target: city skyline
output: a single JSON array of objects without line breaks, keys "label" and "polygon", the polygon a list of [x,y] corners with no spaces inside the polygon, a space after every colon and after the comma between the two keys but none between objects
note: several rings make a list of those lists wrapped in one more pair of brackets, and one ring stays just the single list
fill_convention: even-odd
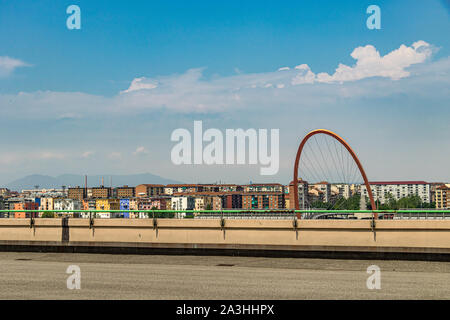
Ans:
[{"label": "city skyline", "polygon": [[[366,9],[371,2],[356,4],[352,1],[297,4],[289,2],[282,8],[270,3],[249,4],[196,2],[187,4],[180,2],[126,5],[117,3],[78,1],[81,10],[82,30],[67,30],[65,25],[67,4],[48,2],[37,4],[25,1],[14,5],[2,2],[0,8],[0,101],[3,113],[0,124],[3,151],[0,155],[0,186],[30,174],[58,175],[67,173],[84,174],[133,174],[148,172],[173,180],[188,182],[234,181],[238,183],[253,182],[291,181],[296,148],[304,135],[312,129],[325,128],[335,131],[347,139],[360,158],[370,180],[405,180],[450,181],[450,172],[444,169],[450,155],[449,108],[450,66],[448,6],[444,0],[419,3],[379,1],[383,22],[379,31],[366,29]],[[193,129],[194,120],[202,120],[206,128],[263,128],[280,130],[280,169],[276,176],[259,176],[259,165],[174,165],[170,160],[171,132],[179,128]]]}]

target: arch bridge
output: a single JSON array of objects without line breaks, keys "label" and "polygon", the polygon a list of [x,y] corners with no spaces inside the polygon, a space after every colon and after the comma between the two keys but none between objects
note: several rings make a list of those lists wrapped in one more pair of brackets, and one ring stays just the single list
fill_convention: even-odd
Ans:
[{"label": "arch bridge", "polygon": [[[305,145],[308,140],[312,137],[316,135],[322,134],[327,135],[338,141],[341,145],[342,144],[349,153],[355,162],[360,172],[367,190],[371,205],[372,209],[376,211],[376,207],[373,195],[368,181],[367,176],[361,163],[356,154],[347,142],[341,137],[337,134],[329,130],[323,129],[317,129],[310,132],[304,137],[299,146],[296,156],[294,167],[293,183],[294,185],[294,204],[295,210],[299,210],[298,180],[299,162]],[[377,219],[379,215],[374,211],[373,214],[374,218]],[[301,214],[297,212],[297,218],[301,219]]]}]

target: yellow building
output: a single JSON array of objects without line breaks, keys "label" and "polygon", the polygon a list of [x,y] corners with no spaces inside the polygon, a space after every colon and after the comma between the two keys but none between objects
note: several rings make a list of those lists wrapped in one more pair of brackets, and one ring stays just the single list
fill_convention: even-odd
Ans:
[{"label": "yellow building", "polygon": [[435,197],[436,205],[436,209],[450,209],[450,185],[444,185],[436,188]]},{"label": "yellow building", "polygon": [[106,210],[106,212],[97,212],[97,217],[102,218],[110,218],[118,215],[121,213],[112,213],[107,211],[110,210],[119,210],[120,208],[120,200],[118,199],[96,199],[96,210]]},{"label": "yellow building", "polygon": [[54,210],[54,199],[52,198],[41,198],[39,209],[40,210],[44,210],[49,211]]},{"label": "yellow building", "polygon": [[285,196],[285,209],[289,209],[290,207],[290,198],[287,196]]}]

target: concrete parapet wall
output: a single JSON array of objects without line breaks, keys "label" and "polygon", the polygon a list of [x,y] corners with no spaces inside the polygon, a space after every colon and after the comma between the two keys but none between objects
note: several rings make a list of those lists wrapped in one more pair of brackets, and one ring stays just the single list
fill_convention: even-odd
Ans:
[{"label": "concrete parapet wall", "polygon": [[44,241],[61,241],[62,237],[62,219],[34,219],[34,225],[31,225],[31,220],[24,218],[22,219],[0,219],[0,240],[13,241],[11,240]]},{"label": "concrete parapet wall", "polygon": [[359,248],[374,250],[390,250],[387,248],[406,248],[407,250],[416,248],[443,249],[450,252],[450,221],[426,220],[377,220],[373,229],[371,220],[298,220],[296,227],[293,220],[249,220],[225,219],[223,226],[221,219],[94,219],[92,226],[89,219],[78,219],[70,218],[67,224],[62,223],[62,219],[35,219],[30,228],[30,219],[0,219],[0,241],[16,241],[61,243],[69,245],[83,244],[98,245],[106,244],[146,246],[163,246],[164,244],[195,247],[195,245],[224,247],[241,246],[284,248],[291,250],[302,248],[351,248],[355,251]]}]

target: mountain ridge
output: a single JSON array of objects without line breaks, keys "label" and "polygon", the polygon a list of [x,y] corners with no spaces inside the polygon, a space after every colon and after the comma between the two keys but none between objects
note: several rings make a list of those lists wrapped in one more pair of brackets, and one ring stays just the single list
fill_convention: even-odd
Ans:
[{"label": "mountain ridge", "polygon": [[[49,175],[31,174],[8,183],[4,186],[10,190],[19,191],[29,189],[33,189],[37,186],[42,189],[56,188],[60,189],[63,185],[67,187],[71,187],[84,186],[84,175],[74,174],[62,174],[54,177]],[[110,186],[111,184],[110,179],[112,179],[112,186],[115,187],[126,185],[133,186],[146,183],[151,184],[171,184],[182,183],[182,182],[162,177],[149,173],[141,173],[143,174],[119,175],[88,175],[87,179],[88,187],[100,186],[102,177],[104,177],[104,186]]]}]

